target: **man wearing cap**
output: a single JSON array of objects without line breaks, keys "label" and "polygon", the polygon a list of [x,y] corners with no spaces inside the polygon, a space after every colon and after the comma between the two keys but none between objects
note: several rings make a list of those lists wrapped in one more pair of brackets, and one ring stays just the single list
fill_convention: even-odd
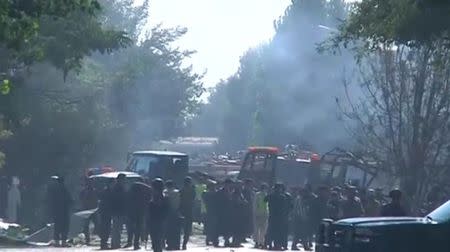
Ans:
[{"label": "man wearing cap", "polygon": [[387,204],[386,204],[382,207],[380,215],[382,216],[391,217],[397,217],[406,216],[407,214],[405,210],[401,204],[401,200],[402,192],[398,189],[393,189],[389,194],[390,199],[391,197],[391,202]]},{"label": "man wearing cap", "polygon": [[171,180],[167,180],[166,183],[166,189],[163,194],[167,197],[169,204],[169,209],[166,226],[166,235],[165,239],[166,239],[167,250],[180,250],[180,241],[181,225],[182,218],[179,211],[180,209],[180,191],[175,187],[175,183]]},{"label": "man wearing cap", "polygon": [[378,201],[375,196],[375,190],[371,189],[369,189],[367,195],[367,200],[365,206],[365,213],[367,217],[373,217],[377,216],[380,211],[380,206],[382,205]]},{"label": "man wearing cap", "polygon": [[54,222],[54,238],[55,246],[60,246],[67,247],[67,242],[70,220],[70,210],[73,204],[73,200],[69,192],[64,183],[64,178],[60,176],[56,178],[56,183],[50,188],[48,197],[49,197],[50,208],[52,217]]},{"label": "man wearing cap", "polygon": [[192,232],[193,212],[194,204],[196,198],[195,187],[192,182],[192,178],[187,176],[184,180],[184,185],[180,192],[180,212],[183,217],[183,223],[182,227],[183,233],[183,242],[182,249],[185,250],[187,249],[187,244],[189,240],[190,236]]},{"label": "man wearing cap", "polygon": [[[233,181],[230,179],[226,179],[223,186],[217,193],[216,203],[217,205],[218,225],[218,229],[217,236],[222,235],[225,241],[224,246],[229,247],[231,246],[230,239],[233,229],[232,223],[233,223],[232,205],[233,199],[232,195],[233,193]],[[215,237],[215,241],[219,238]]]},{"label": "man wearing cap", "polygon": [[127,202],[127,194],[125,188],[125,183],[126,175],[122,173],[119,173],[116,179],[116,182],[112,189],[112,206],[111,212],[113,225],[112,223],[111,240],[111,248],[116,249],[120,248],[121,242],[121,235],[123,227],[126,221],[127,209],[126,210]]},{"label": "man wearing cap", "polygon": [[126,247],[131,247],[132,242],[135,250],[140,250],[140,238],[143,231],[143,226],[144,218],[148,204],[151,198],[151,188],[146,184],[142,182],[134,182],[130,187],[128,194],[128,207],[127,211],[129,224],[128,237],[128,241]]},{"label": "man wearing cap", "polygon": [[206,237],[206,245],[211,245],[218,246],[217,231],[217,213],[216,190],[216,186],[214,181],[210,181],[207,185],[207,190],[202,194],[202,198],[205,205],[206,212],[205,217],[205,221],[204,225]]},{"label": "man wearing cap", "polygon": [[169,209],[169,203],[167,197],[163,193],[164,187],[164,183],[161,178],[157,178],[152,181],[152,198],[149,205],[148,226],[151,238],[152,244],[152,248],[154,252],[163,252],[164,224],[167,218],[168,213]]},{"label": "man wearing cap", "polygon": [[273,244],[273,249],[277,250],[281,250],[284,244],[284,222],[284,218],[286,213],[284,209],[286,205],[287,199],[286,195],[284,192],[284,185],[280,183],[276,183],[273,189],[273,192],[266,196],[265,200],[268,204],[269,213],[268,224],[268,243],[271,248]]},{"label": "man wearing cap", "polygon": [[268,206],[266,201],[264,200],[268,193],[268,184],[262,184],[259,191],[256,193],[255,197],[253,210],[254,212],[253,217],[254,215],[254,232],[255,248],[263,248],[266,241],[264,240],[267,229],[268,213]]},{"label": "man wearing cap", "polygon": [[364,210],[361,201],[356,195],[356,188],[353,186],[349,186],[346,190],[346,199],[343,203],[343,218],[349,218],[360,217],[364,215]]}]

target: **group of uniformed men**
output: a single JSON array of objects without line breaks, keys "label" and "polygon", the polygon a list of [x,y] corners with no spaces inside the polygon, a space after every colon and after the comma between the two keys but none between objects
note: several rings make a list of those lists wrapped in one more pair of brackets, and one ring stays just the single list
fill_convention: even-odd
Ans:
[{"label": "group of uniformed men", "polygon": [[[251,179],[237,182],[228,179],[219,184],[209,180],[199,193],[190,177],[186,177],[180,190],[173,181],[164,181],[158,178],[148,183],[136,182],[130,185],[128,191],[125,186],[126,174],[119,174],[116,180],[100,193],[97,217],[97,231],[101,239],[101,249],[109,249],[108,242],[111,235],[111,249],[121,248],[121,238],[122,228],[126,223],[128,238],[125,247],[140,248],[140,241],[146,241],[150,234],[153,251],[172,250],[185,249],[191,235],[195,201],[200,198],[204,209],[203,223],[206,236],[206,245],[219,246],[219,237],[223,238],[225,247],[239,247],[248,238],[253,238],[256,248],[281,250],[288,249],[288,237],[291,233],[293,238],[291,249],[298,250],[297,244],[301,244],[305,250],[312,250],[312,239],[323,218],[337,219],[366,216],[402,216],[407,214],[401,204],[401,191],[393,190],[389,195],[392,199],[390,203],[386,203],[381,193],[375,190],[362,191],[350,186],[344,188],[320,186],[314,190],[310,185],[288,189],[279,182],[271,188],[263,183],[256,188]],[[73,202],[64,186],[63,179],[59,178],[52,191],[55,207],[55,234],[55,241],[67,239],[68,206]],[[93,186],[88,183],[80,194],[85,209],[95,208],[96,202],[93,191]],[[88,227],[86,231],[86,241],[89,242]],[[181,230],[184,234],[181,242]]]}]

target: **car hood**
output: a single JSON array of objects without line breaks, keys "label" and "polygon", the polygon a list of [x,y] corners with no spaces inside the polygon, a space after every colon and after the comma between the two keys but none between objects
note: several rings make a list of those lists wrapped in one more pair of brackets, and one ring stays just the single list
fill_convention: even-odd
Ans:
[{"label": "car hood", "polygon": [[411,217],[366,217],[364,218],[357,218],[343,219],[336,222],[336,224],[345,225],[356,225],[360,226],[371,225],[369,226],[378,225],[384,225],[407,224],[431,224],[435,223],[425,218]]}]

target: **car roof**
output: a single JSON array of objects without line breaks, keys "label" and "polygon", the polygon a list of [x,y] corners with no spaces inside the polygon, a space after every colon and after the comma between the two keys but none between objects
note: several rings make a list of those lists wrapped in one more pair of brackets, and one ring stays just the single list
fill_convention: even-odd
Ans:
[{"label": "car roof", "polygon": [[161,151],[152,150],[148,151],[137,151],[133,152],[133,154],[140,155],[150,155],[167,156],[176,156],[183,157],[187,156],[187,154],[179,152],[167,151]]},{"label": "car roof", "polygon": [[133,172],[123,171],[119,171],[115,172],[109,172],[101,174],[95,175],[90,176],[89,178],[112,178],[116,179],[119,174],[123,174],[128,178],[141,178],[142,176],[138,174]]}]

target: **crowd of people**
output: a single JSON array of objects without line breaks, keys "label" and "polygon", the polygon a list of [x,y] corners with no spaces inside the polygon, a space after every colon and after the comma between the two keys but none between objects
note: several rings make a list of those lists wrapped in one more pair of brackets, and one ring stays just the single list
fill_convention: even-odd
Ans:
[{"label": "crowd of people", "polygon": [[[117,178],[99,192],[87,181],[85,187],[79,195],[83,209],[99,209],[86,222],[85,231],[86,242],[90,243],[89,224],[92,221],[96,223],[95,230],[99,236],[101,249],[128,247],[140,248],[142,242],[146,242],[150,235],[153,251],[186,249],[192,230],[196,200],[201,199],[204,210],[201,220],[204,224],[205,242],[208,246],[240,247],[247,239],[252,238],[256,248],[280,250],[288,249],[288,237],[292,237],[290,250],[299,250],[298,246],[300,243],[305,251],[312,250],[313,238],[323,218],[336,219],[367,216],[403,216],[407,214],[401,203],[401,191],[393,190],[389,195],[392,200],[388,203],[380,190],[359,190],[353,186],[335,187],[320,186],[314,189],[311,185],[287,188],[283,183],[277,183],[271,188],[266,184],[256,185],[252,180],[234,181],[227,179],[220,183],[210,180],[195,185],[191,177],[186,177],[179,188],[173,180],[164,181],[158,178],[151,181],[135,182],[125,187],[126,174],[119,174]],[[50,188],[49,193],[50,204],[55,225],[55,245],[66,246],[69,215],[69,209],[73,201],[64,185],[64,178],[58,177]],[[125,226],[128,237],[126,244],[121,244],[121,235]],[[107,242],[111,239],[110,246]]]}]

